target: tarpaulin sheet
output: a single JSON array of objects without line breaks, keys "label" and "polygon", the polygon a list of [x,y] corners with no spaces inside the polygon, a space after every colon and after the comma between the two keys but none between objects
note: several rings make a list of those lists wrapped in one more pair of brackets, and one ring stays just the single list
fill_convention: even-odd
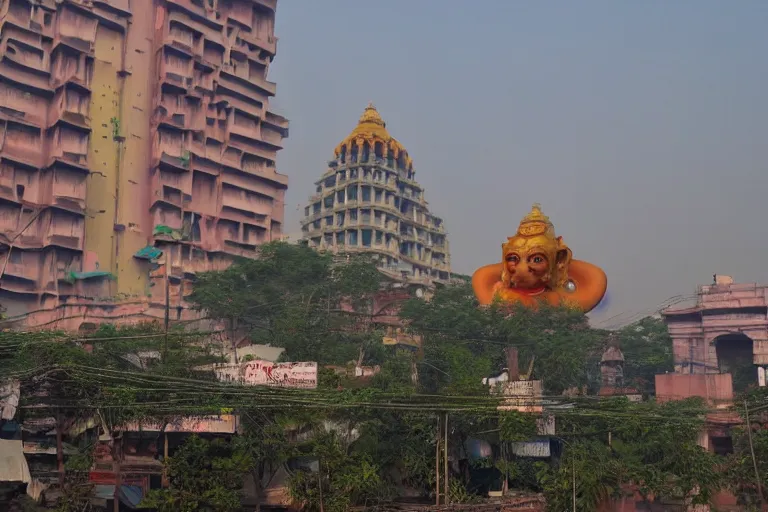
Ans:
[{"label": "tarpaulin sheet", "polygon": [[[142,499],[143,497],[143,490],[140,486],[126,485],[122,485],[120,490],[119,497],[120,501],[132,508],[136,508]],[[95,498],[102,499],[114,499],[115,485],[108,485],[100,484],[94,486],[93,494]]]},{"label": "tarpaulin sheet", "polygon": [[26,459],[23,453],[23,445],[21,440],[6,440],[0,439],[0,481],[5,482],[15,482],[28,483],[31,479]]}]

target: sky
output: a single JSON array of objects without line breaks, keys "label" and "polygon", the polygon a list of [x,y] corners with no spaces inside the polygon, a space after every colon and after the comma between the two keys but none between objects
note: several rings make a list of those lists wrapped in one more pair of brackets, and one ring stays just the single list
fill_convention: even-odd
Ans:
[{"label": "sky", "polygon": [[768,1],[689,0],[639,2],[604,0],[529,2],[511,0],[280,0],[277,11],[278,54],[270,69],[270,79],[278,84],[274,108],[290,119],[290,135],[278,157],[278,170],[289,176],[285,233],[299,233],[302,212],[335,147],[353,128],[369,100],[375,104],[391,132],[408,150],[431,210],[445,219],[454,272],[470,274],[481,265],[500,261],[500,243],[515,233],[518,223],[537,201],[575,256],[604,268],[608,278],[608,296],[591,317],[598,326],[614,326],[654,312],[671,297],[693,295],[700,284],[711,284],[713,273],[732,275],[737,282],[768,282]]}]

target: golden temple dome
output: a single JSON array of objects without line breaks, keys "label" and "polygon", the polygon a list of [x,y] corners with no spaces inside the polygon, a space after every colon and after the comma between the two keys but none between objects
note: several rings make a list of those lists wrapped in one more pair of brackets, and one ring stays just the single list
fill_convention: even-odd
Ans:
[{"label": "golden temple dome", "polygon": [[346,147],[346,154],[351,154],[354,148],[361,148],[367,143],[369,149],[384,157],[391,151],[396,160],[402,155],[407,169],[412,168],[412,161],[402,144],[390,135],[386,128],[386,124],[373,104],[369,103],[360,117],[357,125],[353,130],[334,150],[334,154],[338,157]]}]

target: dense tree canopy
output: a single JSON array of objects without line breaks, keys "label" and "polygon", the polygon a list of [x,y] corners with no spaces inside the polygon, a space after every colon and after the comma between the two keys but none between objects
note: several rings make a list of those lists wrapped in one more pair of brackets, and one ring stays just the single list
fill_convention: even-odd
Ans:
[{"label": "dense tree canopy", "polygon": [[[263,483],[281,467],[289,468],[288,490],[307,510],[342,511],[353,505],[383,502],[407,492],[434,501],[437,416],[449,415],[449,443],[460,456],[459,469],[451,472],[450,493],[452,501],[471,501],[506,477],[514,488],[544,493],[551,511],[570,510],[575,475],[578,510],[595,510],[602,500],[621,497],[633,484],[640,494],[667,502],[707,502],[720,487],[730,487],[754,503],[758,501],[747,430],[735,430],[733,455],[721,458],[702,449],[696,443],[709,409],[699,401],[630,403],[626,398],[597,400],[600,356],[609,343],[618,342],[625,356],[625,382],[652,396],[654,375],[671,369],[671,342],[661,320],[649,317],[613,333],[591,328],[584,314],[565,308],[479,307],[467,282],[438,289],[429,302],[415,298],[404,302],[400,316],[409,330],[423,339],[421,354],[383,346],[371,309],[371,299],[386,285],[371,259],[320,254],[304,246],[275,243],[263,246],[260,259],[239,261],[224,271],[200,275],[191,300],[210,317],[224,322],[229,330],[252,341],[285,348],[287,360],[308,360],[340,365],[362,357],[364,364],[379,364],[381,371],[371,379],[355,379],[321,368],[317,391],[248,387],[219,382],[199,365],[217,360],[214,336],[172,329],[167,335],[158,324],[118,328],[108,326],[76,339],[61,333],[0,333],[0,372],[23,381],[24,403],[41,405],[40,411],[23,409],[20,415],[49,414],[54,407],[68,416],[97,414],[111,427],[132,418],[150,418],[162,422],[181,415],[237,413],[243,422],[243,433],[228,440],[213,441],[192,437],[166,461],[171,487],[151,493],[143,504],[161,510],[237,510],[244,480],[250,479],[261,496]],[[497,410],[500,400],[481,379],[497,375],[507,365],[504,349],[516,346],[523,373],[532,360],[533,377],[541,380],[558,430],[551,458],[540,462],[512,454],[511,443],[528,440],[538,434],[535,415]],[[763,486],[768,485],[768,436],[755,427],[752,436]],[[481,459],[464,456],[475,441],[486,441],[494,447],[492,455]],[[768,398],[753,391],[748,405],[761,423]],[[573,398],[562,393],[575,387],[588,389],[590,396]]]},{"label": "dense tree canopy", "polygon": [[585,315],[572,309],[543,306],[537,310],[518,306],[496,305],[486,308],[479,307],[469,284],[463,284],[438,290],[430,302],[414,299],[405,303],[401,314],[414,332],[422,335],[424,342],[425,366],[419,369],[424,373],[424,386],[437,386],[445,392],[484,392],[480,384],[482,378],[494,375],[506,366],[503,349],[510,346],[518,347],[522,369],[534,358],[533,372],[535,376],[543,381],[548,394],[559,394],[567,388],[588,384],[594,387],[598,384],[599,358],[605,343],[606,333],[590,329]]},{"label": "dense tree canopy", "polygon": [[625,357],[624,370],[624,379],[626,384],[647,393],[653,392],[655,375],[674,370],[672,351],[672,340],[662,319],[655,317],[646,317],[619,330],[616,334],[616,338]]},{"label": "dense tree canopy", "polygon": [[253,342],[286,348],[286,358],[295,361],[317,361],[321,363],[345,363],[358,357],[361,347],[371,358],[381,354],[380,334],[374,335],[366,322],[371,316],[371,300],[383,285],[381,275],[374,264],[364,256],[333,257],[329,254],[321,254],[304,245],[291,245],[280,241],[261,246],[259,259],[241,259],[224,271],[203,273],[199,276],[190,300],[207,313],[209,317],[226,321],[233,330],[245,332]]}]

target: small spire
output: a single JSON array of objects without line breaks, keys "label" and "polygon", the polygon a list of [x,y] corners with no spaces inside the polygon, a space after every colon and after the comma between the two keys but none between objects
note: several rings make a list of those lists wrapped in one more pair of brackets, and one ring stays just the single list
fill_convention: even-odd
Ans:
[{"label": "small spire", "polygon": [[367,109],[375,109],[374,103],[371,101],[369,101],[367,107]]}]

